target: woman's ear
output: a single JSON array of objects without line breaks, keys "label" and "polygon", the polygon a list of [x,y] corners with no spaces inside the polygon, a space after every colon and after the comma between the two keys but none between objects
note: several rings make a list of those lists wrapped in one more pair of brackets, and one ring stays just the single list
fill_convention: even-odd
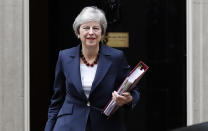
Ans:
[{"label": "woman's ear", "polygon": [[78,40],[80,37],[78,34],[77,36]]}]

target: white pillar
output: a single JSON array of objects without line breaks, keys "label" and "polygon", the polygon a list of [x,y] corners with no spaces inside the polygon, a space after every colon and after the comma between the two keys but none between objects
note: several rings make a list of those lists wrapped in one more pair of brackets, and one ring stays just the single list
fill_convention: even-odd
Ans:
[{"label": "white pillar", "polygon": [[29,131],[29,106],[28,102],[29,90],[29,58],[29,52],[28,31],[28,16],[27,12],[29,12],[29,4],[28,0],[1,0],[0,3],[0,131]]},{"label": "white pillar", "polygon": [[208,93],[208,24],[207,26],[208,20],[208,1],[206,0],[187,0],[187,124],[190,125],[203,122],[208,121],[208,103],[207,99]]}]

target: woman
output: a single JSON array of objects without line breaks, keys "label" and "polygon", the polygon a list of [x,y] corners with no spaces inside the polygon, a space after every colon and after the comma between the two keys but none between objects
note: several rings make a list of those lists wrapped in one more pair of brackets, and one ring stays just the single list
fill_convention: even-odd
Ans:
[{"label": "woman", "polygon": [[117,105],[127,107],[133,108],[139,99],[139,93],[136,89],[131,92],[127,92],[120,95],[115,91],[119,86],[129,71],[129,67],[122,51],[108,47],[100,42],[102,36],[106,33],[107,23],[104,12],[96,7],[85,7],[74,21],[73,28],[77,37],[81,40],[81,44],[72,48],[60,51],[56,67],[54,86],[54,93],[51,99],[51,103],[49,107],[48,116],[48,120],[46,124],[45,131],[125,131],[125,127],[121,119],[119,109],[109,120],[105,115],[101,113],[103,109],[110,99],[113,98]]}]

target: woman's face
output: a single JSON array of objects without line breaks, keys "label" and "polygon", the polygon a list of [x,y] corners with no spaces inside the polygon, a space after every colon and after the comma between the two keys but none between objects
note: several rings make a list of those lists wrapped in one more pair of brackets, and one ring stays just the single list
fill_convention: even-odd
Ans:
[{"label": "woman's face", "polygon": [[101,36],[102,30],[99,22],[91,21],[93,22],[87,22],[81,25],[79,29],[79,33],[78,37],[79,37],[83,45],[84,44],[86,46],[93,46],[98,45],[101,39]]}]

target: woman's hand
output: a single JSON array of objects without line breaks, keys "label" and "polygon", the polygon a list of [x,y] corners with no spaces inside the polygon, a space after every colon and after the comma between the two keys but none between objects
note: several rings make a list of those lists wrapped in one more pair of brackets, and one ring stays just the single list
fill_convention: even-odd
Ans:
[{"label": "woman's hand", "polygon": [[129,92],[125,92],[121,94],[123,95],[119,95],[115,90],[112,94],[112,97],[114,101],[115,101],[118,106],[122,106],[131,102],[133,98]]}]

